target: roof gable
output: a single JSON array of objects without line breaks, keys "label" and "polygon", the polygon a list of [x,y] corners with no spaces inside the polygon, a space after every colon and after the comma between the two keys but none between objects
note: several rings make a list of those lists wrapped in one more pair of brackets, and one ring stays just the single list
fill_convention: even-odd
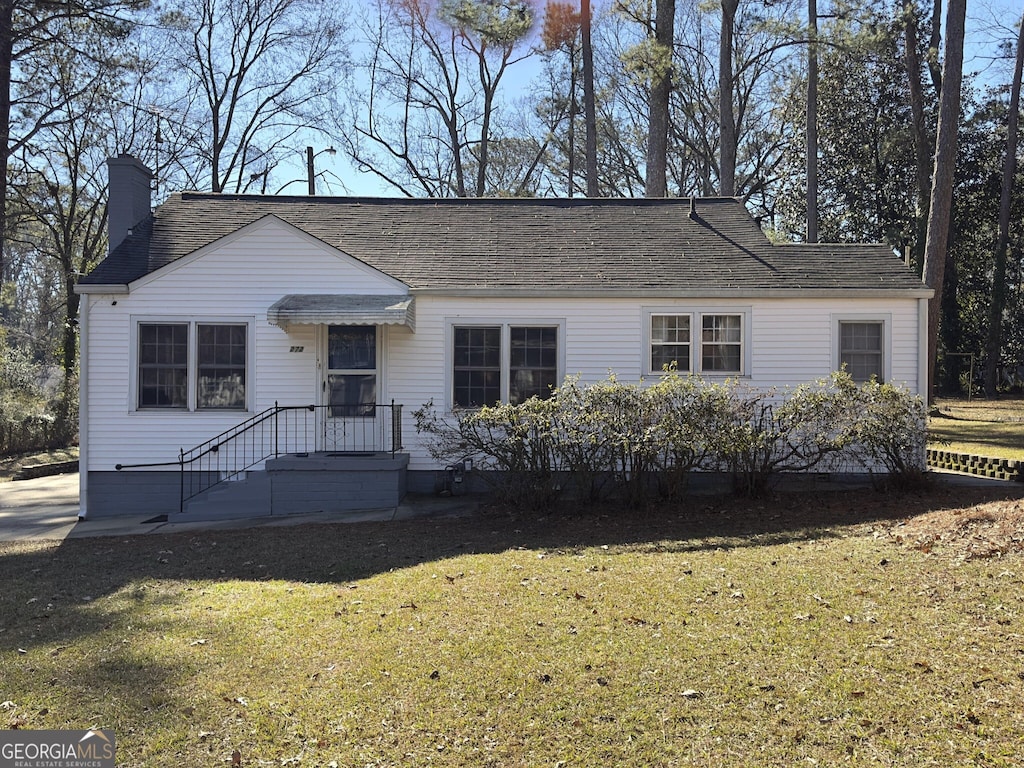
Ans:
[{"label": "roof gable", "polygon": [[[343,263],[346,268],[360,272],[365,278],[379,284],[377,289],[399,294],[407,292],[407,287],[400,281],[355,258],[272,214],[267,214],[206,244],[195,250],[168,262],[132,281],[136,287],[141,287],[214,254],[227,251],[234,247],[243,246],[244,241],[253,239],[261,243],[271,239],[276,240],[280,251],[290,242],[303,245],[306,253],[312,251]],[[285,253],[279,251],[277,258],[285,258]]]}]

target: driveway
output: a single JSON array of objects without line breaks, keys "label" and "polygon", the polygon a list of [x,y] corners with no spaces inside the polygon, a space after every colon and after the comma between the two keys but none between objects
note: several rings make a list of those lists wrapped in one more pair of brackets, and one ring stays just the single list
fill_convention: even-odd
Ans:
[{"label": "driveway", "polygon": [[79,510],[79,474],[71,473],[28,480],[5,482],[0,483],[0,540],[11,541],[18,540],[66,538],[77,525]]}]

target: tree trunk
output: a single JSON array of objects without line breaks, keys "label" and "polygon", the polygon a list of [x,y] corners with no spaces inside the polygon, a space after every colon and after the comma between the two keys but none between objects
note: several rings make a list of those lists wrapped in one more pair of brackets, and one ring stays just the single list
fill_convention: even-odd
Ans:
[{"label": "tree trunk", "polygon": [[1010,96],[1006,144],[1001,191],[997,242],[995,252],[992,292],[986,348],[985,384],[987,396],[996,395],[996,370],[1001,350],[1003,316],[1006,300],[1006,269],[1013,182],[1016,172],[1016,159],[1022,73],[1024,69],[1024,17],[1022,17],[1017,42],[1015,64]]},{"label": "tree trunk", "polygon": [[672,61],[674,53],[674,30],[675,0],[656,0],[655,39],[659,49],[668,50],[668,63],[663,72],[652,72],[649,102],[649,114],[647,152],[645,172],[645,197],[665,197],[667,193],[667,160],[670,98],[672,79]]},{"label": "tree trunk", "polygon": [[591,38],[591,0],[581,0],[581,35],[585,126],[585,159],[586,189],[588,197],[595,198],[599,196],[597,169],[597,136],[593,54]]},{"label": "tree trunk", "polygon": [[916,194],[914,240],[912,244],[913,262],[919,270],[923,267],[924,251],[927,234],[928,213],[930,206],[931,164],[932,147],[927,132],[925,117],[924,94],[921,79],[921,67],[917,49],[918,43],[916,19],[912,5],[908,5],[905,14],[905,24],[906,46],[904,56],[904,62],[908,77],[914,139],[917,189]]},{"label": "tree trunk", "polygon": [[575,161],[576,145],[575,132],[578,110],[577,87],[578,74],[576,64],[576,53],[575,42],[570,42],[569,47],[570,72],[569,95],[569,122],[567,127],[568,161],[567,175],[568,179],[567,194],[569,198],[574,198],[576,169]]},{"label": "tree trunk", "polygon": [[818,208],[817,204],[818,192],[818,170],[817,166],[818,144],[817,120],[818,80],[817,22],[817,0],[808,0],[808,59],[806,121],[806,189],[807,243],[814,243],[818,242]]},{"label": "tree trunk", "polygon": [[931,33],[929,41],[929,47],[928,66],[934,89],[937,94],[942,91],[942,74],[938,56],[941,38],[942,0],[933,0],[933,12],[931,22]]},{"label": "tree trunk", "polygon": [[0,0],[0,287],[6,278],[7,204],[7,185],[10,148],[11,77],[14,37],[13,20],[14,0]]},{"label": "tree trunk", "polygon": [[493,107],[494,90],[497,84],[492,82],[487,69],[484,49],[481,48],[478,60],[478,72],[484,95],[483,112],[481,120],[481,127],[477,161],[477,174],[475,192],[475,197],[483,197],[486,190],[486,177],[489,158],[489,149],[490,125]]},{"label": "tree trunk", "polygon": [[720,129],[720,194],[726,197],[735,196],[735,185],[737,142],[737,129],[733,104],[734,99],[733,46],[733,35],[739,0],[721,0],[722,17],[719,53],[719,107]]},{"label": "tree trunk", "polygon": [[959,126],[966,0],[950,0],[947,13],[945,55],[942,70],[942,85],[925,251],[924,282],[936,292],[929,303],[928,338],[928,400],[933,401],[938,342],[938,334],[943,287]]}]

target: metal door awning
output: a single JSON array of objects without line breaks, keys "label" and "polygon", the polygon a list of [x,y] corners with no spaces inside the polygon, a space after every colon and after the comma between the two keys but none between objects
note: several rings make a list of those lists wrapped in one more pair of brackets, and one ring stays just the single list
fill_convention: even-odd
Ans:
[{"label": "metal door awning", "polygon": [[269,323],[283,328],[298,324],[365,325],[404,325],[415,331],[414,297],[405,295],[319,294],[294,294],[284,296],[268,309],[267,318]]}]

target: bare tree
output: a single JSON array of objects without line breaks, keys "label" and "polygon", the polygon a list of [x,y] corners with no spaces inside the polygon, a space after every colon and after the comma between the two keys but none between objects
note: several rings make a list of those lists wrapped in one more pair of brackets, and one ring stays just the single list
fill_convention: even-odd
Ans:
[{"label": "bare tree", "polygon": [[423,194],[434,197],[481,195],[488,193],[489,146],[494,136],[494,117],[499,107],[497,97],[503,77],[509,68],[534,52],[523,45],[533,22],[532,6],[524,0],[441,2],[426,0],[377,0],[374,15],[363,18],[364,33],[369,42],[369,54],[355,67],[360,81],[354,85],[353,107],[337,109],[336,117],[347,152],[361,170],[368,171],[406,195]]},{"label": "bare tree", "polygon": [[201,149],[204,162],[203,176],[213,192],[244,190],[253,175],[263,173],[281,152],[294,150],[293,141],[298,131],[315,122],[316,111],[331,91],[342,67],[340,9],[325,0],[180,0],[163,15],[162,22],[175,45],[174,63],[186,76],[185,87],[172,107],[181,123],[205,127]]},{"label": "bare tree", "polygon": [[59,118],[63,106],[51,91],[52,74],[40,70],[40,57],[55,49],[65,49],[74,42],[66,33],[69,24],[91,25],[111,37],[123,36],[128,28],[122,13],[145,4],[143,0],[64,0],[60,3],[43,0],[0,0],[0,285],[6,276],[4,253],[7,219],[6,204],[8,197],[8,169],[11,156],[26,146],[37,132]]},{"label": "bare tree", "polygon": [[[58,359],[64,376],[61,405],[56,411],[58,429],[69,439],[74,433],[75,374],[77,370],[77,320],[80,298],[72,289],[79,276],[93,268],[106,254],[106,158],[121,151],[139,152],[138,139],[148,143],[150,134],[143,128],[126,134],[123,127],[136,121],[130,113],[142,111],[123,100],[137,62],[126,43],[115,45],[110,37],[90,24],[66,23],[62,46],[50,46],[38,52],[38,63],[49,73],[50,117],[11,158],[11,204],[22,215],[22,224],[10,232],[12,241],[27,258],[20,276],[46,276],[47,292],[38,295],[34,310],[37,329],[47,329],[47,351]],[[33,285],[14,285],[15,291],[34,290]]]},{"label": "bare tree", "polygon": [[965,27],[966,0],[950,0],[947,11],[945,53],[942,67],[939,117],[935,149],[927,233],[924,258],[924,282],[936,292],[929,303],[928,343],[929,361],[929,400],[934,396],[935,372],[938,347],[938,332],[947,250],[960,114],[963,55]]}]

